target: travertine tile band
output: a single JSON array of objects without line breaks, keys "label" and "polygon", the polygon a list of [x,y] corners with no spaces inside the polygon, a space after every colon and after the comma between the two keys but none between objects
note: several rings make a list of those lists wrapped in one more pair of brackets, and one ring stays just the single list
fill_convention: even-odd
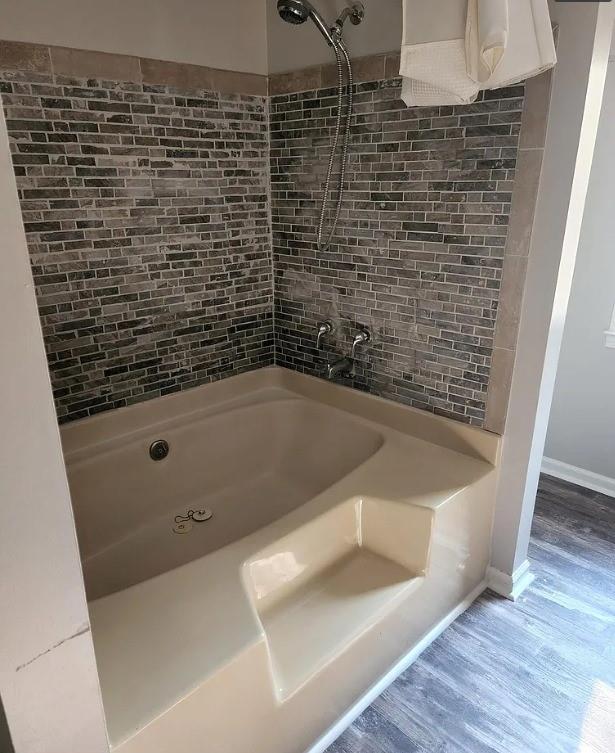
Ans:
[{"label": "travertine tile band", "polygon": [[[269,92],[271,96],[276,95],[296,93],[337,85],[337,69],[335,63],[320,65],[286,73],[269,75]],[[353,59],[353,78],[355,83],[374,81],[398,76],[399,68],[399,53],[384,53]]]},{"label": "travertine tile band", "polygon": [[186,89],[204,89],[226,93],[236,93],[266,96],[268,88],[267,76],[244,72],[223,70],[202,66],[93,51],[6,41],[0,41],[0,69],[39,72],[79,78],[94,78],[131,83],[144,83],[168,85]]},{"label": "travertine tile band", "polygon": [[129,56],[58,47],[49,47],[53,73],[57,75],[70,76],[76,76],[82,78],[88,77],[138,83],[142,79],[139,58]]},{"label": "travertine tile band", "polygon": [[51,73],[51,59],[48,47],[38,45],[7,41],[0,41],[0,68],[10,70],[19,70],[30,71],[38,73]]},{"label": "travertine tile band", "polygon": [[523,111],[515,181],[512,199],[511,213],[502,273],[503,278],[495,330],[492,374],[489,380],[484,428],[499,434],[504,434],[515,356],[523,294],[526,278],[527,264],[540,180],[548,116],[552,75],[549,71],[527,81],[525,85],[526,92]]}]

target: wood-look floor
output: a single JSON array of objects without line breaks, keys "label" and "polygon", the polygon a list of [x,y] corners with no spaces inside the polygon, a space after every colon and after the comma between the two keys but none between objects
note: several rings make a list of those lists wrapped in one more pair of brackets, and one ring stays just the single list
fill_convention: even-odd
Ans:
[{"label": "wood-look floor", "polygon": [[545,476],[540,483],[529,556],[536,579],[515,604],[487,592],[400,676],[327,751],[332,753],[615,753],[615,500]]}]

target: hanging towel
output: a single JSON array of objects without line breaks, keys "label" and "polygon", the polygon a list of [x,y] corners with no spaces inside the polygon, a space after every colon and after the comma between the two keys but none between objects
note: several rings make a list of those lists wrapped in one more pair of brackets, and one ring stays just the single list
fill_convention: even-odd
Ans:
[{"label": "hanging towel", "polygon": [[468,74],[466,68],[465,33],[469,0],[403,0],[403,32],[400,65],[400,73],[402,77],[402,98],[408,106],[451,104],[464,104],[475,100],[479,90],[478,84]]},{"label": "hanging towel", "polygon": [[552,67],[556,61],[555,50],[547,0],[431,0],[428,4],[420,0],[403,0],[403,33],[400,68],[402,79],[402,99],[409,106],[465,104],[475,100],[480,90],[498,88],[518,82]]},{"label": "hanging towel", "polygon": [[488,81],[494,74],[501,62],[507,47],[509,26],[508,9],[508,0],[469,0],[465,33],[465,49],[467,73],[471,79],[481,85]]},{"label": "hanging towel", "polygon": [[[557,61],[552,27],[549,13],[547,0],[510,0],[509,5],[509,30],[506,48],[497,67],[491,76],[482,84],[482,88],[491,89],[504,87],[519,82],[536,75],[554,66]],[[490,0],[478,0],[482,2],[490,2]]]}]

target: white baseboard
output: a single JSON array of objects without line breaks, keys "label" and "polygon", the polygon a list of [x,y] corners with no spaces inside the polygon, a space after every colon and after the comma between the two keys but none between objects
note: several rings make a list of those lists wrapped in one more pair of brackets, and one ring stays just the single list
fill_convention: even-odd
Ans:
[{"label": "white baseboard", "polygon": [[308,753],[323,753],[352,723],[392,682],[404,672],[435,639],[440,636],[449,625],[471,606],[476,599],[487,587],[487,582],[483,581],[461,602],[438,623],[405,655],[375,683],[368,690],[321,738],[305,752]]},{"label": "white baseboard", "polygon": [[541,471],[547,475],[552,476],[567,481],[615,498],[615,479],[605,476],[547,457],[543,457]]},{"label": "white baseboard", "polygon": [[530,572],[530,562],[527,560],[511,575],[489,566],[487,572],[487,582],[490,589],[500,595],[510,600],[515,601],[527,587],[531,584],[534,579],[534,575]]}]

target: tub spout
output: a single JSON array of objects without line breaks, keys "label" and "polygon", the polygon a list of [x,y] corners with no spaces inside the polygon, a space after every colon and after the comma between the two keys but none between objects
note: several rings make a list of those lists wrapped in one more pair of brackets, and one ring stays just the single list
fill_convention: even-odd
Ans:
[{"label": "tub spout", "polygon": [[353,376],[354,368],[354,362],[349,357],[343,357],[331,363],[327,364],[326,374],[328,379],[333,381],[339,378],[349,378]]}]

